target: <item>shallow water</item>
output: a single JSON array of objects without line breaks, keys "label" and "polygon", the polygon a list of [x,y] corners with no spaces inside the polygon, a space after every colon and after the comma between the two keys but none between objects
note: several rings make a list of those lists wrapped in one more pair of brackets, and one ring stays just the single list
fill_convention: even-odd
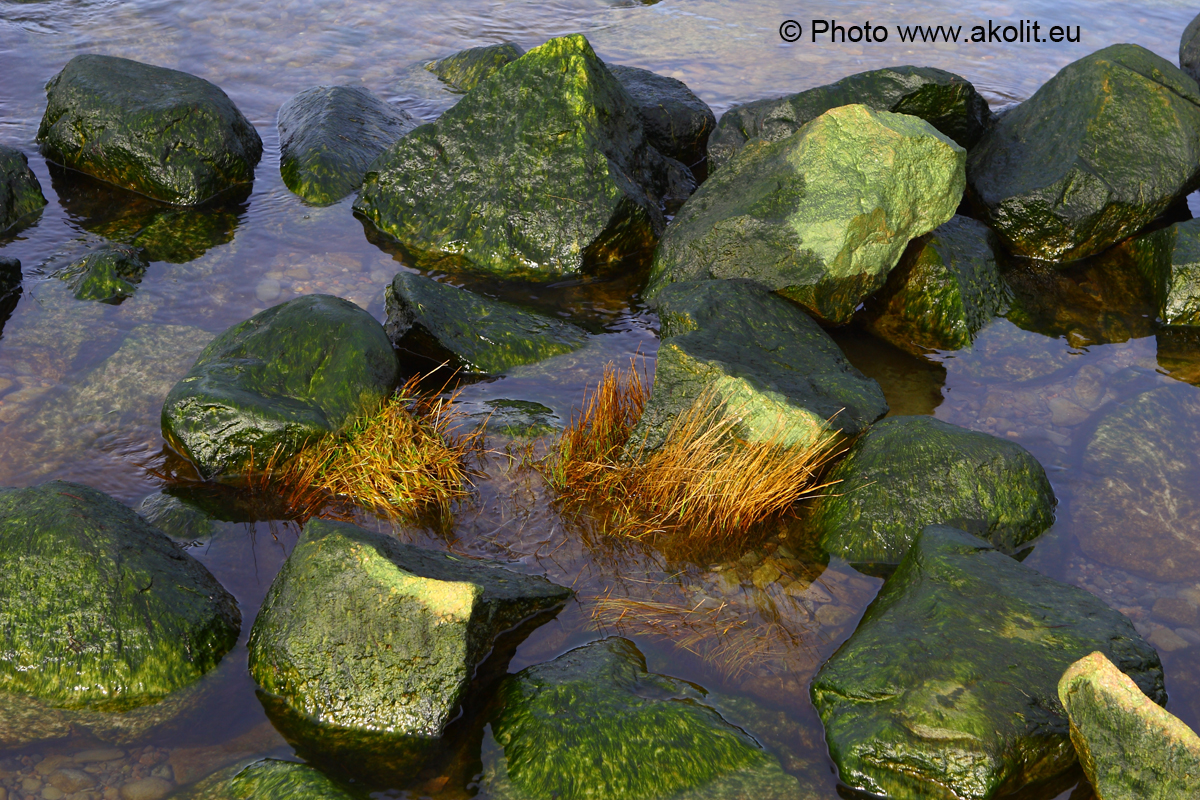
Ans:
[{"label": "shallow water", "polygon": [[[509,39],[527,48],[559,34],[583,31],[603,58],[681,78],[719,113],[738,102],[796,91],[890,63],[938,66],[964,75],[997,107],[1024,99],[1066,63],[1111,43],[1134,40],[1174,62],[1181,32],[1196,10],[1183,2],[1050,2],[910,3],[832,2],[819,9],[759,1],[665,0],[653,5],[586,0],[547,2],[356,2],[180,0],[0,2],[0,141],[26,152],[50,203],[34,225],[0,240],[0,253],[23,261],[25,289],[0,338],[0,485],[29,485],[53,478],[81,481],[134,505],[162,485],[146,468],[162,464],[158,416],[163,398],[210,336],[264,308],[300,294],[322,292],[347,297],[382,319],[382,289],[404,262],[398,251],[352,216],[349,198],[324,210],[306,206],[280,182],[275,115],[282,101],[319,82],[362,84],[430,120],[456,101],[420,64],[466,47]],[[720,564],[611,540],[555,511],[537,477],[496,456],[473,501],[459,509],[448,531],[402,529],[397,534],[427,546],[508,560],[576,588],[578,599],[518,648],[511,672],[611,632],[633,637],[655,670],[760,701],[787,714],[773,747],[787,768],[829,798],[837,795],[820,728],[806,694],[809,677],[849,634],[882,581],[812,556],[801,527],[789,526]],[[1086,443],[1105,412],[1154,387],[1200,381],[1200,343],[1156,334],[1145,310],[1081,269],[1058,279],[1054,290],[1084,310],[1064,320],[1035,309],[1017,324],[995,320],[969,351],[912,357],[851,329],[834,334],[852,360],[882,384],[894,414],[926,414],[1022,443],[1045,465],[1060,500],[1057,523],[1025,561],[1048,574],[1087,588],[1130,616],[1163,652],[1171,710],[1195,727],[1200,723],[1199,632],[1192,643],[1153,615],[1155,601],[1195,591],[1200,576],[1168,581],[1097,560],[1079,504],[1104,504],[1100,473],[1086,462]],[[250,193],[161,222],[189,233],[188,242],[164,241],[136,294],[119,306],[77,302],[51,272],[90,242],[170,212],[152,203],[47,165],[32,142],[46,101],[41,87],[73,56],[84,51],[119,55],[195,73],[223,87],[257,128],[267,148]],[[291,522],[223,523],[215,536],[191,549],[241,602],[246,625],[241,644],[210,679],[219,686],[204,714],[144,744],[166,749],[177,781],[195,780],[226,755],[293,752],[269,727],[245,671],[245,637],[262,597],[298,534]],[[466,388],[461,398],[472,412],[499,398],[534,400],[564,420],[607,362],[655,354],[657,322],[636,303],[637,278],[533,288],[490,286],[466,275],[450,279],[564,314],[599,334],[584,350]],[[896,24],[973,24],[1022,19],[1083,26],[1080,44],[907,45],[897,40]],[[883,44],[785,44],[776,31],[785,18],[885,23],[894,30]],[[465,796],[479,752],[447,754],[389,796]],[[1088,297],[1104,300],[1117,311],[1089,314]],[[1196,514],[1178,523],[1200,539]],[[1175,485],[1196,486],[1195,468]],[[31,750],[81,749],[84,742]]]}]

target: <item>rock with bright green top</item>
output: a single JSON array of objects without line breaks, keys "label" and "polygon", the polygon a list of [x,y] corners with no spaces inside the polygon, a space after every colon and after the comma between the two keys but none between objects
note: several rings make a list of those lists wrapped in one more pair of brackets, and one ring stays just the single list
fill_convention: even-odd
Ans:
[{"label": "rock with bright green top", "polygon": [[383,327],[369,314],[349,301],[326,295],[306,295],[275,306],[229,328],[210,343],[183,379],[168,394],[161,415],[164,438],[207,478],[253,466],[261,470],[270,458],[287,459],[306,443],[343,428],[365,408],[390,395],[398,379],[398,362]]},{"label": "rock with bright green top", "polygon": [[355,796],[312,767],[304,764],[274,759],[262,759],[246,765],[238,764],[219,771],[184,789],[170,795],[170,800],[352,800]]},{"label": "rock with bright green top", "polygon": [[898,800],[984,800],[1062,775],[1077,763],[1067,720],[1057,696],[1058,679],[1069,665],[1090,652],[1101,650],[1155,700],[1165,702],[1163,670],[1155,649],[1140,637],[1129,620],[1086,591],[1053,580],[1001,553],[984,540],[953,528],[932,525],[921,532],[910,551],[870,605],[851,638],[823,666],[811,684],[811,697],[824,725],[829,751],[844,783],[857,790]]},{"label": "rock with bright green top", "polygon": [[692,195],[661,240],[653,262],[647,294],[650,298],[670,283],[687,280],[746,278],[755,280],[803,305],[820,318],[835,323],[847,322],[863,298],[882,287],[911,239],[928,233],[954,216],[964,187],[964,150],[922,119],[852,105],[830,110],[785,140],[751,142]]},{"label": "rock with bright green top", "polygon": [[712,281],[683,282],[666,287],[654,300],[661,319],[662,342],[658,352],[653,391],[625,452],[630,456],[662,446],[674,421],[704,399],[720,408],[719,419],[735,418],[729,432],[743,440],[806,447],[833,430],[854,436],[889,410],[879,385],[849,363],[835,342],[800,308],[752,281]]},{"label": "rock with bright green top", "polygon": [[177,205],[195,205],[232,186],[251,182],[263,149],[258,133],[221,89],[206,80],[183,72],[111,56],[88,54],[76,56],[47,85],[48,104],[36,138],[48,160],[156,199]]},{"label": "rock with bright green top", "polygon": [[734,106],[724,113],[708,141],[709,171],[722,167],[750,140],[776,141],[789,137],[806,124],[831,109],[847,105],[860,104],[877,111],[886,111],[920,117],[968,150],[975,145],[993,121],[987,102],[965,78],[939,69],[927,67],[900,66],[869,71],[849,76],[837,82],[783,97],[760,100]]},{"label": "rock with bright green top", "polygon": [[837,489],[818,500],[812,512],[812,525],[824,551],[854,563],[899,563],[922,529],[929,525],[947,525],[981,536],[1003,552],[1012,553],[1050,527],[1054,520],[1055,496],[1044,470],[1037,460],[1019,444],[955,426],[927,416],[900,416],[881,420],[867,430],[828,476]]},{"label": "rock with bright green top", "polygon": [[889,274],[885,287],[867,300],[863,316],[866,327],[881,338],[909,352],[919,355],[935,350],[955,350],[969,347],[975,334],[994,317],[1007,312],[1013,294],[1000,275],[987,226],[972,219],[957,215],[928,235],[910,244],[897,267]]},{"label": "rock with bright green top", "polygon": [[121,244],[108,244],[94,250],[60,270],[56,275],[73,289],[75,298],[115,304],[134,294],[148,266],[140,250],[133,246]]},{"label": "rock with bright green top", "polygon": [[281,151],[280,170],[285,186],[311,204],[322,206],[332,204],[360,187],[368,168],[377,156],[398,139],[419,125],[419,121],[399,107],[385,102],[365,87],[345,86],[316,86],[301,92],[284,103],[277,116]]},{"label": "rock with bright green top", "polygon": [[490,796],[503,800],[583,800],[587,798],[610,798],[614,800],[716,800],[720,798],[791,799],[800,795],[798,782],[745,731],[728,723],[692,683],[647,672],[644,658],[631,641],[611,637],[573,650],[550,662],[532,666],[505,680],[498,692],[500,709],[491,724],[495,740],[502,752],[485,752],[484,783]]},{"label": "rock with bright green top", "polygon": [[477,269],[508,277],[551,279],[615,265],[630,256],[650,252],[665,223],[658,202],[670,188],[671,171],[667,160],[649,145],[634,102],[580,34],[548,40],[480,83],[434,123],[418,128],[383,153],[367,176],[354,210],[421,258],[454,257]]},{"label": "rock with bright green top", "polygon": [[434,338],[440,346],[454,355],[466,371],[500,375],[516,365],[532,363],[575,350],[584,345],[589,337],[584,330],[566,321],[523,309],[508,303],[488,298],[417,274],[400,271],[385,291],[386,330],[393,343],[397,343],[416,326]]},{"label": "rock with bright green top", "polygon": [[558,610],[572,592],[541,577],[515,573],[495,563],[426,550],[344,523],[313,520],[308,523],[302,536],[268,592],[250,635],[250,672],[262,690],[314,727],[394,738],[403,735],[426,743],[435,741],[458,712],[476,669],[490,653],[499,635],[536,616]]},{"label": "rock with bright green top", "polygon": [[1082,258],[1099,252],[1132,235],[1161,214],[1200,180],[1200,86],[1167,60],[1135,44],[1115,44],[1067,65],[1030,98],[1003,116],[971,153],[968,164],[970,198],[1014,253],[1059,262]]},{"label": "rock with bright green top", "polygon": [[1188,220],[1137,238],[1132,245],[1140,253],[1136,263],[1143,275],[1150,282],[1157,309],[1159,322],[1168,326],[1200,326],[1200,220]]},{"label": "rock with bright green top", "polygon": [[162,720],[162,711],[174,708],[187,690],[214,667],[237,640],[241,619],[236,602],[206,569],[161,532],[111,497],[79,484],[55,481],[30,488],[0,490],[0,619],[0,744],[12,745],[70,734],[73,727],[101,736],[131,740]]},{"label": "rock with bright green top", "polygon": [[27,157],[21,152],[15,149],[0,145],[0,233],[16,225],[26,218],[41,210],[47,203],[37,178],[29,167]]},{"label": "rock with bright green top", "polygon": [[518,45],[507,42],[483,46],[468,49],[429,63],[425,67],[454,90],[463,93],[467,92],[505,66],[521,57],[525,53]]},{"label": "rock with bright green top", "polygon": [[1147,697],[1132,680],[1118,669],[1101,652],[1095,652],[1071,665],[1058,683],[1058,694],[1070,721],[1070,734],[1084,771],[1099,800],[1144,800],[1149,797],[1170,800],[1200,797],[1200,737],[1184,723]]},{"label": "rock with bright green top", "polygon": [[711,109],[680,80],[635,67],[609,64],[608,68],[634,100],[650,143],[661,153],[690,167],[695,166],[706,158],[708,137],[716,125],[715,116]]}]

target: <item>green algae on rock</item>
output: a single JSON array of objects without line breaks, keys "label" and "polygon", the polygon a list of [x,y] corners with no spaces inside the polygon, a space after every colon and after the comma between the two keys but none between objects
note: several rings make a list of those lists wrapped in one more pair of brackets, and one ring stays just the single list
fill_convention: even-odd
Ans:
[{"label": "green algae on rock", "polygon": [[1168,326],[1200,326],[1200,220],[1188,220],[1137,238],[1126,246],[1136,248],[1140,256],[1136,262],[1144,277],[1151,283],[1159,322]]},{"label": "green algae on rock", "polygon": [[1058,685],[1058,694],[1070,721],[1070,734],[1084,772],[1100,800],[1143,800],[1147,798],[1192,798],[1200,796],[1200,737],[1185,724],[1146,696],[1132,680],[1118,669],[1099,651],[1074,662],[1063,675]]},{"label": "green algae on rock", "polygon": [[37,178],[29,167],[27,158],[22,152],[0,144],[0,234],[16,225],[43,208],[47,203]]},{"label": "green algae on rock", "polygon": [[848,321],[863,298],[881,288],[909,242],[950,220],[963,192],[965,151],[921,119],[852,105],[828,111],[790,137],[774,142],[756,141],[743,148],[733,160],[703,184],[680,211],[662,239],[654,258],[647,296],[651,297],[671,282],[711,278],[746,278],[758,281],[805,306],[819,318],[837,323]]},{"label": "green algae on rock", "polygon": [[807,446],[832,429],[854,436],[889,410],[880,387],[850,364],[835,343],[803,310],[752,281],[711,280],[671,284],[654,299],[662,324],[662,341],[657,357],[653,392],[626,449],[627,456],[661,447],[675,419],[703,397],[723,406],[722,417],[737,417],[730,433],[747,441],[770,441],[789,446]]},{"label": "green algae on rock", "polygon": [[812,699],[823,722],[830,751],[843,782],[858,790],[899,800],[982,800],[1063,774],[1077,763],[1067,720],[1057,695],[1058,680],[1068,666],[1091,651],[1103,651],[1154,700],[1165,702],[1162,666],[1154,649],[1139,636],[1128,619],[1086,591],[1054,581],[1008,557],[977,537],[951,528],[932,526],[925,529],[867,610],[853,635],[820,670],[811,686]]},{"label": "green algae on rock", "polygon": [[187,73],[111,56],[88,54],[76,56],[47,84],[48,104],[36,137],[47,159],[156,199],[178,205],[194,205],[234,185],[251,182],[262,153],[262,143],[256,131],[222,90],[205,80]]},{"label": "green algae on rock", "polygon": [[368,405],[384,399],[394,388],[399,375],[396,355],[381,325],[369,314],[349,301],[326,295],[305,295],[269,309],[226,330],[210,343],[186,375],[172,388],[162,408],[163,436],[207,478],[253,466],[261,470],[270,458],[287,459],[311,440],[339,430]]},{"label": "green algae on rock", "polygon": [[919,355],[935,350],[956,350],[970,346],[975,334],[994,317],[1007,313],[1012,293],[1000,275],[987,226],[972,219],[957,215],[927,236],[912,242],[906,250],[898,266],[889,273],[885,287],[869,298],[861,315],[866,327],[881,338],[909,352]]},{"label": "green algae on rock", "polygon": [[709,171],[722,167],[750,140],[776,141],[789,137],[806,124],[831,109],[858,103],[874,110],[911,115],[923,119],[964,148],[971,149],[991,124],[992,116],[987,102],[965,78],[939,69],[927,67],[900,66],[854,74],[834,83],[783,97],[759,100],[734,106],[724,113],[708,141]]},{"label": "green algae on rock", "polygon": [[[83,718],[126,712],[162,701],[212,670],[236,641],[241,621],[236,602],[207,570],[162,533],[109,496],[79,484],[55,481],[30,488],[0,490],[0,570],[6,578],[0,585],[0,694],[9,695],[4,706],[38,706],[43,713],[63,708],[65,727],[69,732],[72,712],[81,712]],[[29,731],[7,729],[17,718],[6,713],[0,725],[0,741],[29,735]]]},{"label": "green algae on rock", "polygon": [[580,34],[553,39],[534,49],[479,84],[435,122],[416,129],[382,154],[368,173],[354,211],[414,252],[455,256],[478,269],[509,277],[549,279],[615,264],[628,256],[649,253],[665,225],[658,201],[669,188],[669,164],[647,141],[635,104]]},{"label": "green algae on rock", "polygon": [[387,147],[419,125],[419,121],[399,107],[385,102],[364,87],[344,86],[316,86],[301,92],[285,102],[279,111],[278,120],[281,153],[280,170],[285,186],[311,204],[321,206],[332,204],[360,187],[369,166]]},{"label": "green algae on rock", "polygon": [[133,295],[148,266],[140,250],[134,246],[119,244],[109,244],[96,249],[57,272],[55,276],[66,282],[79,300],[92,300],[113,304],[119,303],[126,298]]},{"label": "green algae on rock", "polygon": [[587,332],[573,324],[451,286],[417,274],[400,271],[385,291],[386,330],[393,343],[398,343],[414,326],[418,326],[456,357],[467,371],[500,375],[515,366],[539,361],[576,350],[587,342]]},{"label": "green algae on rock", "polygon": [[518,46],[507,41],[497,44],[489,45],[467,49],[427,64],[426,68],[454,90],[463,93],[468,92],[480,83],[508,64],[520,58],[525,52]]},{"label": "green algae on rock", "polygon": [[782,800],[799,796],[799,785],[752,737],[729,723],[706,702],[705,694],[690,683],[646,671],[645,660],[632,642],[612,637],[573,650],[550,662],[532,666],[505,680],[498,692],[501,707],[491,725],[502,752],[485,754],[485,783],[491,796],[505,800],[582,800],[587,797],[620,800],[693,800],[727,798]]},{"label": "green algae on rock", "polygon": [[860,437],[826,479],[838,482],[833,491],[817,501],[811,522],[824,550],[854,563],[899,563],[921,530],[929,525],[944,525],[964,530],[985,539],[1003,552],[1012,553],[1045,531],[1054,521],[1055,496],[1043,468],[1021,445],[923,416],[899,416],[878,421]]},{"label": "green algae on rock", "polygon": [[690,167],[696,166],[706,158],[708,137],[717,124],[712,110],[681,81],[643,69],[622,65],[608,64],[608,69],[634,100],[649,142],[663,155],[677,160]]},{"label": "green algae on rock", "polygon": [[312,767],[298,763],[267,758],[245,764],[238,764],[218,771],[195,784],[170,795],[170,800],[352,800],[355,796]]},{"label": "green algae on rock", "polygon": [[969,197],[1014,253],[1062,263],[1096,254],[1145,227],[1200,180],[1200,86],[1166,60],[1134,44],[1116,44],[1067,65],[1030,98],[1003,116],[973,151],[968,159]]}]

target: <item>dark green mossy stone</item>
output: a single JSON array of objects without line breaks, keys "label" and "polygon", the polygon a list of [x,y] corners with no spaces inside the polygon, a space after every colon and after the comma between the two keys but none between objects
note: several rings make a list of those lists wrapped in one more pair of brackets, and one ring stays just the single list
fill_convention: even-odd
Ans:
[{"label": "dark green mossy stone", "polygon": [[1196,16],[1186,27],[1181,37],[1179,52],[1179,62],[1182,70],[1194,80],[1200,81],[1200,15]]},{"label": "dark green mossy stone", "polygon": [[506,800],[582,800],[589,797],[616,800],[690,800],[744,797],[771,800],[798,797],[799,785],[747,733],[725,721],[693,684],[648,672],[642,655],[629,640],[611,637],[571,651],[550,662],[530,667],[505,680],[498,692],[500,709],[491,727],[504,754],[483,765],[491,795]]},{"label": "dark green mossy stone", "polygon": [[1142,274],[1150,282],[1157,307],[1158,319],[1165,326],[1200,326],[1200,220],[1189,220],[1137,238],[1125,246],[1137,251],[1136,263]]},{"label": "dark green mossy stone", "polygon": [[668,162],[648,144],[634,103],[580,34],[554,39],[530,51],[475,87],[436,122],[419,127],[383,153],[367,176],[354,210],[406,247],[423,254],[456,256],[478,269],[506,276],[548,279],[618,264],[628,256],[649,254],[664,226],[658,200],[668,190]]},{"label": "dark green mossy stone", "polygon": [[521,575],[489,562],[429,551],[348,524],[315,520],[308,523],[301,538],[270,589],[250,634],[250,672],[262,689],[317,726],[354,732],[438,738],[455,716],[477,667],[489,654],[497,636],[534,616],[559,608],[572,593],[538,576]]},{"label": "dark green mossy stone", "polygon": [[445,284],[417,274],[400,271],[385,291],[386,330],[393,343],[397,343],[415,326],[419,326],[456,357],[467,371],[489,374],[501,374],[518,365],[532,363],[575,350],[584,345],[588,338],[586,332],[573,324]]},{"label": "dark green mossy stone", "polygon": [[16,225],[25,218],[41,210],[47,202],[41,191],[40,183],[28,165],[27,157],[21,152],[15,149],[0,145],[0,233]]},{"label": "dark green mossy stone", "polygon": [[661,447],[674,420],[707,393],[716,404],[723,404],[721,417],[737,416],[729,432],[747,441],[775,440],[778,444],[805,446],[832,429],[854,436],[889,410],[879,385],[851,365],[833,340],[800,308],[752,281],[714,280],[673,284],[660,293],[654,301],[662,322],[662,343],[658,352],[653,392],[625,451],[630,456]]},{"label": "dark green mossy stone", "polygon": [[923,416],[899,416],[879,421],[860,437],[827,479],[839,482],[814,508],[812,523],[824,550],[854,563],[899,563],[921,530],[929,525],[945,525],[965,530],[989,541],[1000,550],[1011,554],[1046,530],[1054,521],[1055,496],[1043,467],[1021,445]]},{"label": "dark green mossy stone", "polygon": [[255,130],[221,89],[201,78],[183,72],[110,56],[86,54],[74,57],[47,85],[48,105],[37,134],[44,155],[52,161],[159,200],[178,205],[194,205],[234,185],[252,182],[263,144]]},{"label": "dark green mossy stone", "polygon": [[715,115],[710,108],[681,81],[636,67],[608,64],[609,70],[634,100],[649,142],[661,153],[690,167],[706,159],[708,138],[716,125]]},{"label": "dark green mossy stone", "polygon": [[1101,651],[1157,702],[1165,702],[1162,665],[1155,650],[1139,636],[1128,619],[1091,594],[1057,582],[1004,555],[979,538],[949,527],[927,527],[865,613],[854,634],[819,671],[811,686],[812,699],[824,725],[829,750],[844,783],[861,791],[898,800],[981,800],[1062,774],[1076,764],[1065,713],[1056,693],[1059,679],[1068,666],[1093,651]]},{"label": "dark green mossy stone", "polygon": [[74,292],[74,296],[80,300],[91,300],[115,304],[134,294],[148,266],[139,249],[130,245],[110,244],[94,250],[79,260],[73,262],[57,273],[57,277],[66,282]]},{"label": "dark green mossy stone", "polygon": [[349,800],[356,797],[312,767],[298,763],[273,759],[262,759],[246,765],[240,764],[219,771],[192,785],[170,795],[170,800]]},{"label": "dark green mossy stone", "polygon": [[280,169],[286,187],[310,203],[321,206],[332,204],[360,187],[369,166],[380,153],[421,123],[402,109],[385,102],[364,87],[340,86],[317,86],[299,93],[283,104],[278,115],[281,154]]},{"label": "dark green mossy stone", "polygon": [[853,105],[830,110],[788,138],[774,142],[760,140],[748,145],[696,191],[676,216],[655,253],[646,296],[651,297],[669,283],[686,280],[744,278],[755,280],[804,305],[819,318],[838,323],[848,321],[862,299],[883,286],[889,271],[896,265],[909,240],[929,232],[953,217],[964,189],[964,150],[921,119]]},{"label": "dark green mossy stone", "polygon": [[505,42],[497,44],[467,49],[427,64],[426,68],[454,90],[463,93],[467,92],[505,66],[521,57],[525,53],[520,47],[512,43]]},{"label": "dark green mossy stone", "polygon": [[1200,175],[1200,89],[1196,82],[1164,59],[1136,45],[1118,43],[1067,65],[1029,99],[1004,115],[970,154],[968,169],[970,198],[1014,253],[1059,262],[1082,258],[1102,251],[1133,234],[1164,212],[1175,200],[1195,187]]},{"label": "dark green mossy stone", "polygon": [[786,138],[828,110],[845,105],[862,104],[874,110],[905,114],[921,118],[968,150],[975,145],[991,123],[992,116],[987,102],[966,79],[942,70],[926,67],[899,66],[855,74],[834,83],[779,98],[766,99],[735,106],[724,113],[708,142],[709,170],[724,166],[750,139],[777,141]]},{"label": "dark green mossy stone", "polygon": [[172,388],[162,409],[163,436],[207,478],[242,469],[251,463],[261,470],[274,453],[283,460],[297,452],[305,443],[341,429],[368,405],[384,398],[392,391],[398,378],[397,358],[384,330],[369,314],[349,301],[326,295],[309,295],[275,306],[229,328],[210,343],[183,379]]},{"label": "dark green mossy stone", "polygon": [[180,544],[185,546],[195,542],[209,540],[214,535],[216,519],[200,508],[164,491],[147,496],[138,507],[137,512],[142,518]]},{"label": "dark green mossy stone", "polygon": [[58,709],[119,713],[158,702],[208,673],[237,641],[241,618],[236,602],[201,564],[128,508],[102,493],[75,483],[56,481],[30,488],[0,490],[0,602],[0,692],[26,695]]},{"label": "dark green mossy stone", "polygon": [[957,215],[927,236],[912,242],[906,250],[898,266],[889,273],[885,287],[867,300],[863,316],[867,328],[885,340],[909,352],[919,355],[935,350],[955,350],[970,346],[976,333],[995,316],[1006,314],[1013,294],[1000,275],[988,228],[975,220]]}]

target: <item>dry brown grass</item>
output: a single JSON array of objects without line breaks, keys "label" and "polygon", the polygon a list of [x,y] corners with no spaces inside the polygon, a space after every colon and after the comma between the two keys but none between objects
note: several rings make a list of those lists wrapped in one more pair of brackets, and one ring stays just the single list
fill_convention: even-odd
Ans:
[{"label": "dry brown grass", "polygon": [[565,501],[601,507],[611,530],[638,537],[658,533],[683,533],[698,544],[720,543],[745,534],[747,529],[789,511],[798,500],[816,495],[829,485],[819,482],[824,467],[844,450],[833,432],[806,446],[783,446],[778,433],[764,442],[747,442],[733,435],[737,417],[708,393],[672,423],[662,447],[648,454],[639,451],[626,460],[621,457],[649,397],[647,383],[633,361],[628,371],[617,370],[610,362],[594,391],[590,392],[545,463],[545,475]]}]

